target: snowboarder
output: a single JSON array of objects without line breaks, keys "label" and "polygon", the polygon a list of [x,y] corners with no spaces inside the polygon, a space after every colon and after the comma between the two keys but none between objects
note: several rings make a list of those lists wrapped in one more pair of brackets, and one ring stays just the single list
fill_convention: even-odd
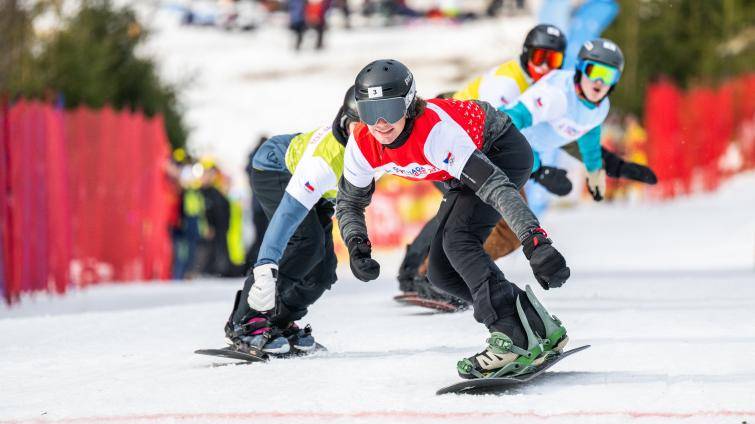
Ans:
[{"label": "snowboarder", "polygon": [[344,147],[351,131],[358,121],[353,86],[348,92],[333,124],[305,133],[273,136],[258,149],[253,161],[253,190],[270,222],[265,234],[252,272],[244,283],[243,290],[237,293],[233,311],[225,327],[226,341],[239,350],[255,353],[286,354],[293,351],[308,352],[317,347],[309,326],[301,328],[294,322],[305,316],[308,308],[336,281],[336,260],[332,236],[332,220],[337,183],[342,174]]},{"label": "snowboarder", "polygon": [[601,201],[605,195],[606,175],[600,141],[601,125],[608,114],[610,107],[609,95],[618,82],[624,67],[624,58],[620,48],[608,39],[596,39],[584,43],[579,52],[575,70],[556,70],[543,77],[520,96],[515,104],[498,108],[511,116],[513,123],[520,129],[532,146],[534,153],[533,175],[542,168],[539,158],[540,154],[562,147],[576,140],[582,161],[588,173],[586,184],[595,201]]},{"label": "snowboarder", "polygon": [[[562,32],[554,26],[542,24],[534,27],[526,36],[521,55],[493,68],[483,75],[474,79],[451,97],[460,100],[485,100],[497,107],[507,107],[513,105],[525,90],[552,71],[562,68],[566,40]],[[426,280],[426,260],[431,238],[437,227],[437,220],[429,221],[411,244],[407,246],[407,251],[398,274],[400,294],[394,298],[400,301],[447,311],[463,310],[465,306],[463,301],[433,288]],[[655,184],[657,180],[652,170],[643,165],[626,161],[611,151],[601,147],[601,153],[607,177],[624,178],[648,184]],[[519,248],[519,240],[502,219],[492,231],[485,244],[486,251],[496,260],[509,254]],[[542,185],[553,194],[563,196],[571,191],[572,185],[564,169],[542,165],[532,173],[531,179]],[[562,146],[567,152],[581,160],[580,154],[576,141]]]},{"label": "snowboarder", "polygon": [[361,123],[354,130],[345,151],[343,177],[339,184],[336,212],[341,234],[348,248],[352,272],[360,280],[369,281],[379,277],[380,266],[371,256],[371,248],[363,212],[370,202],[376,173],[385,172],[413,180],[445,181],[450,186],[438,213],[439,227],[430,248],[428,277],[435,286],[473,304],[475,319],[486,326],[491,333],[487,346],[482,352],[460,361],[457,367],[460,376],[467,378],[483,377],[490,374],[513,375],[529,372],[551,355],[560,351],[567,342],[566,329],[540,305],[531,290],[522,290],[508,280],[483,249],[483,242],[499,219],[503,216],[520,239],[537,281],[546,289],[561,287],[571,274],[564,258],[556,249],[518,192],[530,175],[533,162],[532,148],[507,116],[486,102],[445,99],[424,100],[417,96],[415,81],[409,69],[396,60],[378,60],[367,65],[356,77],[355,92]]},{"label": "snowboarder", "polygon": [[[552,25],[540,24],[531,29],[526,36],[519,58],[509,60],[491,69],[467,83],[460,91],[440,96],[463,100],[483,100],[496,107],[511,104],[533,83],[552,70],[561,68],[566,47],[566,37],[558,28]],[[399,269],[398,281],[401,294],[394,298],[398,301],[448,311],[464,310],[468,307],[463,300],[439,291],[430,285],[426,277],[427,266],[426,260],[431,240],[437,229],[437,219],[431,219],[407,248],[406,254]],[[508,228],[504,220],[501,220],[486,241],[485,248],[494,260],[512,252],[520,246],[518,239]],[[540,182],[551,190],[550,180]],[[564,180],[570,185],[564,174],[564,178],[555,182],[562,185]],[[544,175],[556,175],[548,172]]]}]

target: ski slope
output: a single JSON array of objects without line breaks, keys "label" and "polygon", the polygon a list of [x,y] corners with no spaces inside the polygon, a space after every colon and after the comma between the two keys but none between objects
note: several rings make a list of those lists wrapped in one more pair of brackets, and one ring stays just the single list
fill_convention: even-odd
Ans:
[{"label": "ski slope", "polygon": [[[222,346],[222,328],[240,280],[209,280],[164,284],[104,285],[58,298],[25,298],[19,306],[0,309],[0,423],[154,423],[449,422],[474,423],[489,422],[600,423],[631,422],[738,423],[755,421],[755,329],[751,312],[755,309],[755,217],[755,173],[732,179],[720,192],[665,204],[588,206],[550,213],[543,221],[572,267],[574,275],[564,288],[547,292],[536,290],[542,301],[567,324],[573,347],[589,343],[593,347],[558,364],[549,376],[497,395],[434,395],[436,389],[456,381],[455,362],[482,349],[486,333],[469,311],[456,314],[430,314],[420,308],[395,305],[397,255],[382,255],[383,270],[380,280],[363,284],[342,267],[339,281],[305,317],[329,352],[312,357],[245,365],[229,365],[232,361],[192,354],[193,349]],[[521,255],[499,262],[514,282],[535,284]]]}]

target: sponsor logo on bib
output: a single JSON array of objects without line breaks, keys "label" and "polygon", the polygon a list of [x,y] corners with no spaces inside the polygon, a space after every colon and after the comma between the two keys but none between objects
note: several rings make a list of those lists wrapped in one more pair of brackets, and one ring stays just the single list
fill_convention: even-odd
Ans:
[{"label": "sponsor logo on bib", "polygon": [[428,175],[441,171],[433,165],[422,165],[414,163],[404,166],[400,166],[394,163],[390,163],[382,166],[383,170],[388,173],[399,176],[419,179],[423,179]]}]

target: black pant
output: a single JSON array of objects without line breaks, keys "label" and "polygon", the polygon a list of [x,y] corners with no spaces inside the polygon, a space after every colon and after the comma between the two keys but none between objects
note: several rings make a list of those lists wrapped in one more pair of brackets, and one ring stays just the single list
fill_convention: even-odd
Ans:
[{"label": "black pant", "polygon": [[[521,326],[517,317],[515,303],[517,296],[523,291],[507,280],[504,275],[483,248],[484,243],[493,228],[502,217],[495,209],[478,198],[471,189],[458,184],[444,195],[437,218],[439,228],[430,245],[428,277],[431,283],[440,289],[473,304],[475,319],[489,328],[503,332],[511,337],[519,336]],[[496,141],[486,156],[503,171],[518,188],[522,187],[529,178],[533,159],[531,148],[525,138],[513,126]]]},{"label": "black pant", "polygon": [[[337,259],[335,254],[332,233],[332,219],[334,208],[331,202],[321,199],[309,212],[290,240],[278,265],[279,269],[277,285],[276,308],[270,319],[275,325],[284,326],[305,316],[307,312],[307,307],[314,303],[336,280]],[[266,216],[271,219],[282,198],[291,175],[285,172],[263,171],[254,170],[253,191],[260,203]],[[245,281],[240,304],[234,314],[234,322],[241,322],[251,311],[246,301],[253,282],[253,275],[251,274]]]},{"label": "black pant", "polygon": [[[418,271],[428,254],[431,242],[438,229],[438,217],[436,216],[427,221],[413,241],[407,246],[407,250],[404,258],[399,268],[399,273],[398,277],[399,281],[412,281],[414,277],[418,274]],[[447,193],[448,189],[443,183],[433,182],[434,186],[440,190],[443,194]],[[405,290],[401,286],[400,290]]]}]

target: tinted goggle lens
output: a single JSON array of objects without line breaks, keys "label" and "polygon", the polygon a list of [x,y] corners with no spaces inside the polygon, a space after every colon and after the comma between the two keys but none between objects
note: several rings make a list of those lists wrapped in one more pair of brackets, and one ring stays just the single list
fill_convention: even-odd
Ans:
[{"label": "tinted goggle lens", "polygon": [[550,69],[559,69],[563,65],[563,61],[564,57],[563,52],[552,50],[540,48],[534,48],[530,56],[530,61],[536,66],[540,66],[546,63]]},{"label": "tinted goggle lens", "polygon": [[614,85],[619,81],[620,75],[620,71],[612,66],[596,62],[589,61],[585,61],[582,66],[582,71],[590,80],[595,81],[601,80],[608,85]]},{"label": "tinted goggle lens", "polygon": [[388,123],[393,124],[399,121],[406,113],[406,101],[402,96],[395,98],[370,100],[361,100],[357,101],[357,106],[359,113],[360,120],[369,125],[375,125],[380,119],[384,119]]}]

